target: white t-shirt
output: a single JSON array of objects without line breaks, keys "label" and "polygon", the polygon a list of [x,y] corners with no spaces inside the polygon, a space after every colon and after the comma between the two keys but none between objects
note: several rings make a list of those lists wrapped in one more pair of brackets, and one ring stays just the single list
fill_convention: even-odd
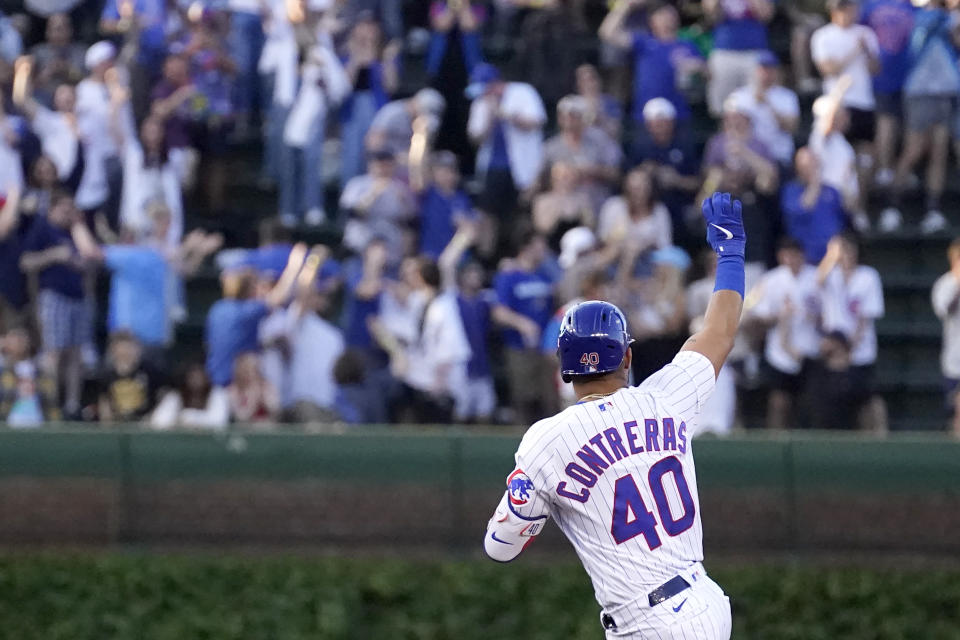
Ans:
[{"label": "white t-shirt", "polygon": [[310,312],[301,313],[295,302],[287,310],[273,313],[260,327],[260,341],[265,342],[278,336],[285,336],[289,342],[291,354],[285,370],[278,370],[276,361],[268,361],[266,374],[272,378],[278,378],[284,381],[284,386],[279,388],[282,406],[287,407],[302,401],[324,408],[333,407],[336,396],[336,386],[333,376],[334,365],[345,349],[345,343],[340,330],[314,313]]},{"label": "white t-shirt", "polygon": [[815,122],[808,143],[810,149],[818,159],[820,166],[821,179],[822,183],[832,187],[842,194],[845,203],[849,205],[856,202],[859,198],[859,185],[857,171],[856,154],[853,148],[843,135],[838,132],[833,132],[825,137]]},{"label": "white t-shirt", "polygon": [[[800,373],[804,357],[814,357],[819,351],[819,339],[816,327],[820,309],[820,298],[816,280],[816,269],[810,265],[804,265],[796,276],[787,266],[781,265],[766,274],[751,295],[759,295],[759,300],[750,313],[773,324],[767,333],[765,344],[765,358],[771,366],[784,373],[794,375]],[[789,330],[789,346],[799,357],[795,358],[785,347],[783,330],[784,322],[779,320],[788,299],[794,308],[786,325]]]},{"label": "white t-shirt", "polygon": [[6,143],[6,139],[0,136],[0,189],[5,191],[10,187],[15,187],[18,189],[22,189],[24,185],[24,179],[20,153]]},{"label": "white t-shirt", "polygon": [[867,324],[859,340],[851,346],[851,365],[860,366],[873,364],[877,357],[877,339],[874,320],[884,315],[884,303],[882,286],[879,274],[874,268],[861,265],[856,268],[849,278],[845,279],[840,268],[835,269],[828,275],[822,290],[822,323],[825,332],[840,331],[852,339],[856,333],[859,322],[863,319],[867,320]]},{"label": "white t-shirt", "polygon": [[[540,174],[543,161],[543,126],[548,119],[542,100],[531,84],[512,82],[506,85],[498,107],[501,115],[505,120],[516,117],[537,122],[539,126],[530,130],[523,130],[514,126],[508,121],[504,122],[504,133],[512,177],[518,189],[523,190],[531,186]],[[471,106],[468,124],[468,133],[474,137],[481,135],[491,125],[491,120],[495,115],[488,100],[481,97],[474,100]],[[485,172],[490,160],[492,148],[492,135],[483,142],[477,154],[476,164],[478,173]]]},{"label": "white t-shirt", "polygon": [[784,164],[792,162],[794,150],[793,136],[790,132],[782,130],[777,120],[777,116],[784,118],[797,118],[801,114],[797,94],[784,86],[772,86],[765,91],[765,102],[758,102],[755,88],[748,86],[739,89],[732,94],[733,98],[749,110],[755,135],[777,161]]},{"label": "white t-shirt", "polygon": [[597,230],[599,238],[605,243],[618,242],[624,239],[640,252],[650,249],[660,249],[672,245],[672,225],[670,215],[665,205],[659,202],[655,203],[649,216],[639,220],[631,219],[626,199],[621,196],[613,196],[606,201],[600,211]]},{"label": "white t-shirt", "polygon": [[[875,56],[879,55],[879,45],[876,35],[872,29],[866,26],[856,24],[846,28],[831,23],[816,30],[811,37],[811,54],[814,61],[818,63],[825,61],[846,59],[859,49],[861,38],[865,41],[867,47]],[[825,77],[823,87],[824,93],[830,93],[840,76],[847,74],[851,77],[852,83],[843,100],[843,105],[865,110],[874,110],[875,106],[872,78],[868,64],[868,56],[862,50],[852,61],[837,74]]]},{"label": "white t-shirt", "polygon": [[78,132],[85,146],[85,168],[76,195],[76,203],[79,208],[86,210],[93,209],[103,204],[109,194],[105,163],[108,158],[120,156],[116,139],[111,130],[110,121],[112,116],[109,96],[105,85],[88,78],[81,81],[76,88],[76,111]]},{"label": "white t-shirt", "polygon": [[932,293],[932,303],[934,311],[943,323],[943,336],[940,362],[943,375],[948,378],[956,380],[960,378],[960,305],[952,311],[948,308],[960,293],[960,284],[949,271],[940,277],[933,286]]},{"label": "white t-shirt", "polygon": [[419,333],[411,343],[407,351],[408,368],[405,377],[410,386],[423,391],[453,396],[455,391],[466,379],[466,365],[472,354],[462,322],[459,307],[453,294],[446,293],[437,296],[427,306]]},{"label": "white t-shirt", "polygon": [[65,114],[53,111],[42,106],[38,106],[32,122],[32,128],[40,140],[43,153],[51,159],[56,168],[59,179],[64,180],[69,178],[77,163],[79,147],[79,142],[77,135]]}]

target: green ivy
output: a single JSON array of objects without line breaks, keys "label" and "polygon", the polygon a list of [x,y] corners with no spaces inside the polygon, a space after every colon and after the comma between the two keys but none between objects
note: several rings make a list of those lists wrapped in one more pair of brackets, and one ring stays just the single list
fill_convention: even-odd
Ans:
[{"label": "green ivy", "polygon": [[[481,560],[465,561],[327,557],[103,554],[105,555],[43,554],[0,556],[0,637],[21,640],[380,640],[601,639],[597,607],[583,568],[566,562],[554,566],[523,561],[504,566]],[[734,638],[792,640],[865,640],[904,639],[943,640],[960,638],[960,571],[841,568],[782,564],[765,566],[723,567],[710,571],[734,602]]]}]

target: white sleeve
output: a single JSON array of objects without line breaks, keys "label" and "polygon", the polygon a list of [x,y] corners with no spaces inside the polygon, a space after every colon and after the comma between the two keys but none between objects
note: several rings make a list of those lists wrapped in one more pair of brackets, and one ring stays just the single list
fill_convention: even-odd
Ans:
[{"label": "white sleeve", "polygon": [[492,116],[488,101],[481,98],[476,98],[472,103],[470,109],[468,123],[468,133],[471,138],[477,138],[488,129],[489,123]]},{"label": "white sleeve", "polygon": [[931,298],[934,311],[941,320],[948,318],[950,314],[949,307],[960,291],[960,283],[948,273],[940,278],[935,284],[933,288]]},{"label": "white sleeve", "polygon": [[468,361],[471,355],[471,351],[457,306],[450,300],[444,300],[435,311],[436,332],[434,348],[439,353],[438,362],[454,364]]},{"label": "white sleeve", "polygon": [[863,307],[860,311],[860,316],[872,319],[881,318],[885,312],[882,284],[878,272],[872,269],[868,273],[868,290],[865,298]]},{"label": "white sleeve", "polygon": [[810,44],[810,48],[811,56],[815,63],[819,63],[830,59],[830,55],[829,48],[826,41],[825,34],[822,27],[814,32],[811,37]]},{"label": "white sleeve", "polygon": [[707,357],[695,351],[680,351],[670,364],[653,374],[638,387],[639,392],[657,392],[660,398],[672,411],[675,416],[687,422],[700,413],[703,406],[714,390],[716,375],[713,365]]},{"label": "white sleeve", "polygon": [[38,104],[34,117],[31,122],[31,127],[38,137],[42,140],[53,133],[53,115],[50,109]]},{"label": "white sleeve", "polygon": [[866,43],[872,55],[879,56],[880,52],[879,42],[876,34],[874,30],[868,26],[864,25],[861,25],[861,29],[864,34]]},{"label": "white sleeve", "polygon": [[508,562],[514,559],[541,533],[549,515],[549,503],[542,491],[535,486],[533,480],[520,468],[520,458],[519,453],[517,457],[518,467],[507,477],[507,488],[488,524],[484,542],[484,550],[490,558],[499,562]]}]

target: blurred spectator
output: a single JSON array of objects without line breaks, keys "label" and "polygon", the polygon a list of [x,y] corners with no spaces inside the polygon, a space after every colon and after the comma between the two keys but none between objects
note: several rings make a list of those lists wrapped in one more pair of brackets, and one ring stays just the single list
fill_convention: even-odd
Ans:
[{"label": "blurred spectator", "polygon": [[85,51],[82,45],[73,41],[73,24],[68,13],[55,13],[47,19],[44,42],[34,45],[29,52],[36,70],[34,81],[38,100],[46,106],[54,106],[54,92],[61,84],[76,85],[84,76],[84,59]]},{"label": "blurred spectator", "polygon": [[943,325],[942,342],[940,360],[941,372],[945,380],[946,404],[952,415],[950,429],[955,437],[960,437],[960,361],[960,239],[954,239],[948,248],[949,271],[938,278],[933,287],[931,296],[933,309]]},{"label": "blurred spectator", "polygon": [[0,10],[0,59],[11,65],[23,52],[23,44],[21,35],[11,19]]},{"label": "blurred spectator", "polygon": [[180,179],[177,169],[170,156],[163,122],[155,116],[148,117],[142,123],[138,140],[129,101],[129,93],[122,87],[113,84],[111,88],[113,112],[112,132],[123,151],[123,186],[120,217],[121,224],[139,236],[147,236],[151,223],[148,213],[155,204],[162,203],[170,212],[171,220],[165,240],[166,246],[173,248],[179,245],[183,230],[183,206]]},{"label": "blurred spectator", "polygon": [[258,355],[253,352],[245,352],[237,355],[234,361],[232,380],[226,390],[229,400],[231,422],[245,424],[256,424],[273,425],[280,417],[280,403],[276,389],[264,379],[260,371]]},{"label": "blurred spectator", "polygon": [[445,99],[447,106],[437,134],[437,147],[454,151],[464,162],[472,151],[466,129],[469,112],[469,102],[464,94],[469,78],[477,64],[482,63],[483,55],[479,31],[486,17],[487,9],[484,3],[467,0],[434,0],[430,6],[430,18],[431,36],[427,54],[426,67],[431,86],[435,87]]},{"label": "blurred spectator", "polygon": [[483,184],[479,208],[499,222],[500,236],[503,240],[515,221],[518,193],[533,188],[542,169],[543,159],[543,127],[547,119],[543,103],[535,89],[528,84],[519,82],[504,82],[496,68],[485,63],[475,66],[467,92],[472,98],[468,130],[471,140],[479,147],[476,159],[476,172]]},{"label": "blurred spectator", "polygon": [[384,239],[389,247],[390,264],[396,265],[402,257],[408,254],[407,248],[410,243],[410,233],[409,226],[415,216],[416,206],[413,196],[406,184],[396,177],[396,163],[394,154],[384,147],[368,151],[368,173],[353,178],[347,183],[341,195],[339,207],[350,215],[344,228],[343,245],[359,253],[375,236]]},{"label": "blurred spectator", "polygon": [[631,263],[632,250],[628,243],[625,253],[626,258],[622,265],[619,278],[629,297],[629,303],[624,311],[630,327],[630,334],[635,340],[631,347],[634,351],[632,372],[634,381],[641,382],[671,361],[687,337],[682,333],[685,329],[686,309],[684,289],[684,278],[690,263],[689,255],[677,247],[667,247],[654,251],[650,256],[652,269],[643,276],[635,278]]},{"label": "blurred spectator", "polygon": [[635,168],[627,174],[624,183],[624,195],[614,196],[607,200],[600,212],[597,228],[598,237],[604,243],[623,247],[634,259],[649,251],[669,247],[672,243],[672,236],[670,215],[663,203],[658,200],[652,174],[644,168]]},{"label": "blurred spectator", "polygon": [[622,156],[620,145],[601,129],[590,124],[590,107],[586,99],[576,95],[567,95],[557,105],[558,133],[547,140],[544,146],[545,168],[548,172],[554,164],[561,161],[571,165],[577,170],[578,178],[577,190],[587,196],[592,209],[598,209],[619,181]]},{"label": "blurred spectator", "polygon": [[[700,161],[693,144],[684,127],[677,127],[675,107],[664,98],[654,98],[645,105],[643,111],[645,128],[634,143],[631,161],[645,168],[655,176],[659,193],[671,216],[674,242],[681,247],[700,246],[701,237],[692,238],[688,227],[688,211],[694,203],[694,197],[701,184],[700,171]],[[699,211],[695,211],[695,218],[699,221]]]},{"label": "blurred spectator", "polygon": [[143,360],[141,344],[131,332],[119,331],[111,334],[108,349],[107,367],[99,381],[98,415],[101,422],[136,422],[148,416],[156,405],[160,391],[165,383],[161,375]]},{"label": "blurred spectator", "polygon": [[443,115],[446,106],[444,98],[434,89],[427,88],[420,90],[410,98],[392,101],[380,108],[370,126],[366,141],[367,148],[374,149],[386,148],[405,161],[410,149],[414,131],[414,121],[423,117],[423,124],[429,129],[436,130]]},{"label": "blurred spectator", "polygon": [[718,117],[721,113],[727,97],[737,89],[748,84],[758,55],[769,48],[766,25],[773,17],[775,9],[773,0],[703,0],[703,11],[713,24],[713,48],[708,59],[710,80],[708,88],[708,105],[712,114]]},{"label": "blurred spectator", "polygon": [[48,421],[61,420],[54,379],[42,373],[33,355],[30,334],[24,327],[13,327],[0,336],[0,419],[7,425],[14,428],[37,427]]},{"label": "blurred spectator", "polygon": [[854,224],[861,232],[869,229],[869,222],[864,212],[863,203],[864,197],[861,192],[861,184],[858,178],[856,152],[844,135],[849,125],[849,112],[841,103],[841,98],[850,82],[848,76],[835,85],[830,93],[817,99],[813,104],[814,122],[811,130],[808,147],[815,157],[820,168],[821,182],[836,189],[842,196],[844,209],[850,213]]},{"label": "blurred spectator", "polygon": [[555,358],[543,355],[539,349],[541,333],[551,316],[554,307],[552,299],[551,282],[538,271],[546,255],[546,240],[531,231],[519,237],[517,256],[502,265],[494,280],[498,303],[493,310],[493,320],[506,328],[503,332],[511,404],[515,412],[515,420],[521,424],[531,424],[555,411],[557,404],[557,394],[552,375],[557,366]]},{"label": "blurred spectator", "polygon": [[283,144],[279,159],[279,205],[281,220],[290,227],[301,219],[309,225],[321,225],[327,217],[324,208],[324,182],[322,164],[328,113],[345,99],[350,91],[350,80],[325,35],[321,34],[303,48],[303,60],[299,90],[286,117],[283,133]]},{"label": "blurred spectator", "polygon": [[[859,183],[864,188],[873,181],[873,144],[876,126],[875,118],[876,102],[874,97],[872,77],[880,71],[879,46],[876,35],[870,27],[858,24],[859,6],[856,0],[830,0],[828,4],[830,11],[831,23],[817,30],[811,40],[812,57],[824,79],[823,89],[825,94],[833,94],[835,88],[843,77],[849,78],[849,87],[841,94],[839,99],[848,112],[849,124],[845,132],[846,138],[855,148],[858,156],[857,167]],[[861,200],[857,208],[863,211],[865,203]]]},{"label": "blurred spectator", "polygon": [[[165,28],[168,16],[177,12],[169,12],[166,0],[106,0],[100,20],[100,31],[107,38],[129,41],[136,54],[132,62],[130,76],[133,108],[139,121],[147,112],[149,90],[157,80],[167,48]],[[91,69],[92,65],[88,63],[86,68]]]},{"label": "blurred spectator", "polygon": [[[713,393],[703,407],[698,425],[698,433],[711,432],[721,436],[729,434],[733,428],[736,417],[737,403],[737,394],[733,364],[727,362],[719,372]],[[714,291],[716,270],[717,254],[711,250],[704,251],[705,272],[704,277],[689,284],[686,289],[686,312],[689,319],[689,330],[691,334],[701,330],[709,301]]]},{"label": "blurred spectator", "polygon": [[235,117],[237,132],[245,135],[262,102],[260,79],[258,71],[258,65],[265,42],[265,37],[262,14],[269,5],[261,0],[227,0],[227,6],[230,12],[229,18],[230,30],[228,40],[230,55],[236,69],[233,100],[236,110]]},{"label": "blurred spectator", "polygon": [[71,236],[71,227],[83,225],[70,194],[59,192],[53,196],[47,216],[35,219],[24,241],[20,267],[29,274],[36,274],[39,290],[36,303],[43,350],[42,365],[45,373],[57,380],[57,387],[64,390],[61,404],[68,419],[77,417],[80,409],[81,365],[80,348],[90,341],[92,334],[89,310],[84,300],[83,270],[84,263]]},{"label": "blurred spectator", "polygon": [[212,382],[217,386],[227,386],[232,378],[234,360],[239,354],[256,350],[258,343],[257,333],[260,321],[267,316],[271,307],[279,306],[286,301],[292,289],[306,254],[306,246],[296,245],[291,252],[285,270],[276,284],[262,300],[255,297],[255,279],[250,271],[243,268],[224,272],[221,276],[224,298],[214,303],[207,316],[205,338],[207,350],[206,368]]},{"label": "blurred spectator", "polygon": [[765,356],[766,373],[763,378],[769,387],[766,424],[772,429],[778,430],[790,427],[796,418],[807,383],[809,370],[808,361],[819,353],[819,339],[817,329],[820,309],[816,273],[816,267],[806,264],[802,247],[795,241],[789,238],[781,241],[777,253],[779,266],[768,272],[748,295],[747,310],[748,317],[766,327]]},{"label": "blurred spectator", "polygon": [[485,272],[481,265],[475,261],[469,261],[458,269],[465,252],[475,239],[475,229],[473,225],[465,225],[455,235],[439,260],[444,289],[455,294],[461,321],[470,350],[470,358],[466,364],[465,380],[452,390],[455,399],[454,417],[457,422],[487,424],[491,423],[497,406],[497,398],[494,386],[488,343],[490,337],[493,309],[497,302],[495,292],[484,288]]},{"label": "blurred spectator", "polygon": [[904,83],[904,123],[906,131],[903,147],[892,185],[892,207],[882,213],[892,222],[884,229],[889,231],[896,227],[892,223],[902,219],[899,209],[907,181],[917,163],[926,155],[925,203],[926,213],[920,224],[923,233],[933,233],[943,229],[949,224],[941,211],[941,201],[945,184],[950,139],[957,99],[960,94],[960,72],[954,38],[960,41],[960,33],[953,17],[945,10],[943,0],[931,0],[915,17],[915,24],[909,48],[911,66]]},{"label": "blurred spectator", "polygon": [[776,227],[775,215],[766,209],[766,198],[776,192],[778,180],[778,170],[768,151],[753,132],[750,107],[737,96],[731,96],[725,104],[721,131],[709,139],[704,154],[705,179],[701,192],[709,194],[716,190],[738,194],[743,206],[743,216],[745,228],[750,237],[746,252],[746,263],[768,263],[772,253]]},{"label": "blurred spectator", "polygon": [[151,94],[151,114],[165,123],[165,138],[171,161],[175,166],[182,184],[192,186],[198,165],[196,133],[201,124],[198,120],[203,117],[203,97],[199,95],[190,73],[190,62],[186,55],[179,53],[168,56],[164,61],[162,78],[153,88]]},{"label": "blurred spectator", "polygon": [[802,246],[807,262],[816,265],[825,256],[829,240],[846,227],[846,216],[841,195],[832,187],[822,183],[820,166],[817,158],[807,147],[797,150],[795,164],[796,178],[783,186],[780,196],[780,206],[783,216],[783,224],[786,234],[795,240]]},{"label": "blurred spectator", "polygon": [[829,331],[820,338],[818,359],[811,361],[808,379],[808,391],[811,397],[809,423],[811,428],[818,429],[851,430],[857,426],[858,397],[861,393],[856,387],[859,383],[850,359],[851,349],[849,337],[841,331]]},{"label": "blurred spectator", "polygon": [[805,96],[819,93],[821,88],[819,79],[815,75],[811,58],[810,43],[812,34],[826,23],[826,9],[824,0],[799,0],[782,5],[791,21],[790,52],[790,60],[795,88],[797,92]]},{"label": "blurred spectator", "polygon": [[583,64],[576,68],[576,94],[583,98],[587,101],[588,113],[588,122],[602,130],[613,140],[619,140],[622,132],[622,125],[623,109],[619,102],[611,95],[604,92],[603,82],[599,72],[593,64]]},{"label": "blurred spectator", "polygon": [[[888,430],[886,404],[875,390],[874,377],[877,355],[877,337],[874,322],[884,315],[883,287],[877,270],[859,263],[859,243],[853,235],[841,234],[832,239],[823,260],[818,267],[817,277],[822,290],[822,331],[828,335],[838,332],[845,340],[848,350],[847,359],[849,366],[846,377],[847,384],[841,405],[851,407],[852,419],[847,428],[859,423],[861,429],[883,434]],[[832,364],[827,360],[824,364],[830,370]]]},{"label": "blurred spectator", "polygon": [[14,104],[29,118],[32,129],[40,139],[42,151],[54,163],[58,180],[72,192],[76,191],[84,168],[83,151],[79,137],[75,112],[76,102],[76,94],[72,85],[62,84],[56,87],[53,97],[54,111],[47,108],[33,98],[29,79],[33,69],[33,61],[29,58],[22,58],[17,61],[13,95]]},{"label": "blurred spectator", "polygon": [[[648,18],[649,34],[645,31],[633,33],[627,30],[626,19],[631,9],[644,5],[647,0],[626,0],[615,5],[600,28],[600,36],[606,42],[622,49],[631,49],[634,57],[633,104],[632,118],[637,124],[644,120],[643,108],[652,98],[662,97],[668,99],[676,109],[676,120],[686,123],[692,114],[682,89],[690,85],[690,75],[703,69],[703,62],[698,50],[690,43],[678,39],[679,15],[672,5],[664,4],[651,11]],[[727,93],[746,82],[746,75],[743,81],[731,87]],[[762,5],[767,0],[750,0]]]},{"label": "blurred spectator", "polygon": [[186,428],[219,429],[225,428],[229,422],[230,412],[229,395],[225,389],[213,386],[202,364],[193,364],[186,368],[176,389],[166,392],[153,412],[150,419],[150,425],[156,429]]},{"label": "blurred spectator", "polygon": [[418,194],[420,203],[420,236],[419,249],[422,254],[437,259],[451,241],[458,227],[466,221],[473,221],[475,217],[469,197],[460,187],[460,175],[457,158],[451,151],[439,151],[428,157],[424,154],[427,164],[418,166],[410,165],[410,184]]},{"label": "blurred spectator", "polygon": [[336,417],[336,386],[333,374],[336,362],[344,351],[345,345],[342,332],[321,316],[327,305],[321,282],[316,278],[330,255],[326,247],[316,247],[311,252],[298,279],[296,300],[286,310],[279,310],[263,323],[260,330],[260,340],[262,344],[279,348],[283,361],[282,378],[272,381],[280,393],[280,404],[287,414],[294,422],[330,422]]},{"label": "blurred spectator", "polygon": [[[404,33],[403,10],[402,0],[341,0],[344,12],[343,18],[349,23],[376,18],[382,26],[385,37],[392,41],[403,37]],[[321,4],[326,0],[318,0]]]},{"label": "blurred spectator", "polygon": [[337,389],[336,399],[334,405],[339,420],[351,424],[383,424],[389,421],[385,395],[382,389],[373,387],[366,370],[366,358],[363,352],[349,348],[343,352],[334,365],[333,374]]},{"label": "blurred spectator", "polygon": [[392,43],[385,47],[381,46],[381,27],[371,15],[365,14],[357,17],[346,44],[346,56],[342,60],[353,91],[342,106],[341,113],[341,185],[345,185],[353,178],[364,172],[364,143],[367,132],[378,110],[385,105],[398,88],[398,60],[400,52],[399,44]]},{"label": "blurred spectator", "polygon": [[32,224],[32,217],[21,214],[20,199],[20,192],[18,188],[7,188],[0,209],[0,332],[4,332],[11,328],[24,325],[27,319],[27,290],[24,274],[20,267],[20,260],[24,245]]},{"label": "blurred spectator", "polygon": [[873,84],[876,102],[876,147],[877,169],[875,180],[878,186],[888,186],[893,181],[895,156],[898,145],[898,129],[903,117],[903,88],[911,63],[909,48],[914,22],[915,9],[910,0],[869,0],[862,9],[861,21],[873,30],[878,39],[880,70],[874,77]]},{"label": "blurred spectator", "polygon": [[581,178],[578,168],[566,160],[561,160],[553,163],[550,173],[550,189],[536,196],[533,205],[532,219],[535,230],[546,238],[549,248],[555,252],[560,252],[560,241],[564,234],[572,228],[582,226],[593,228],[595,217],[594,208],[589,196],[576,188]]},{"label": "blurred spectator", "polygon": [[800,116],[800,110],[798,98],[795,92],[779,83],[779,61],[771,51],[764,51],[758,54],[755,74],[749,85],[742,87],[730,95],[740,102],[749,112],[755,135],[781,167],[789,167],[793,160],[794,146],[793,136],[796,132]]},{"label": "blurred spectator", "polygon": [[91,219],[96,212],[101,212],[113,229],[119,228],[119,211],[123,173],[121,161],[121,147],[114,134],[114,110],[107,82],[108,73],[113,77],[113,67],[116,54],[115,48],[110,42],[101,41],[88,48],[85,55],[85,65],[89,74],[76,86],[76,102],[77,128],[84,145],[84,173],[76,194],[76,205]]},{"label": "blurred spectator", "polygon": [[441,273],[436,263],[428,259],[419,259],[417,265],[415,281],[416,290],[423,299],[421,315],[416,332],[402,356],[401,375],[404,385],[401,408],[398,413],[402,421],[411,421],[420,423],[447,424],[452,420],[456,395],[467,380],[467,364],[470,360],[471,350],[463,325],[456,296],[450,291],[444,292],[441,288]]},{"label": "blurred spectator", "polygon": [[24,187],[23,164],[19,148],[20,138],[18,123],[16,119],[6,113],[5,105],[9,105],[8,99],[5,94],[0,93],[0,132],[0,185],[7,189],[16,188],[22,192]]},{"label": "blurred spectator", "polygon": [[565,95],[573,92],[575,69],[585,61],[585,53],[579,43],[587,33],[582,19],[569,0],[554,0],[536,3],[538,8],[530,12],[521,23],[522,36],[517,42],[517,48],[513,62],[513,70],[517,76],[530,82],[547,105],[554,105]]}]

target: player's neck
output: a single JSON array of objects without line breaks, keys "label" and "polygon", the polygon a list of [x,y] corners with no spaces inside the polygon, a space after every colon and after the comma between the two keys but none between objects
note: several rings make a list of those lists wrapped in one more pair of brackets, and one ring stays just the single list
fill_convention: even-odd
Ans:
[{"label": "player's neck", "polygon": [[625,381],[618,379],[611,379],[609,380],[600,380],[579,384],[574,382],[574,392],[579,401],[598,399],[612,394],[626,386]]}]

